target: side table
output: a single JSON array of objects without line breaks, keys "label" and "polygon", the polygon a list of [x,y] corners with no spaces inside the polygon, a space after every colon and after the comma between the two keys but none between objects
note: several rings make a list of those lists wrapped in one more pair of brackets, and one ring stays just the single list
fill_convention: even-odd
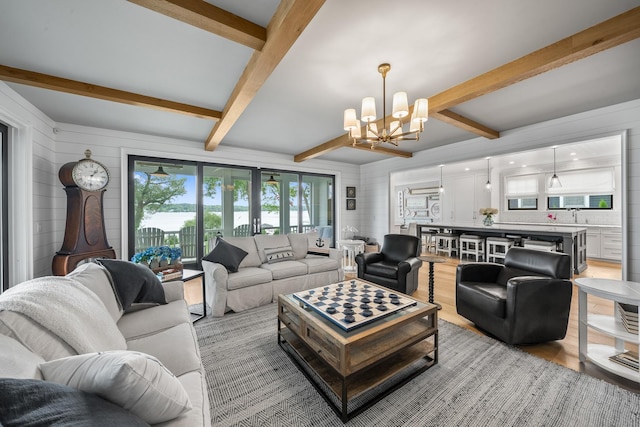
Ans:
[{"label": "side table", "polygon": [[184,282],[198,278],[201,278],[202,294],[202,304],[203,308],[202,315],[199,313],[195,313],[191,312],[192,315],[200,316],[191,321],[194,323],[200,320],[206,316],[206,288],[204,284],[203,275],[204,277],[204,271],[200,270],[188,269],[183,269],[182,278],[174,280],[180,280]]},{"label": "side table", "polygon": [[425,255],[423,256],[419,256],[419,259],[425,262],[429,262],[429,303],[436,305],[439,311],[443,307],[439,304],[434,302],[434,263],[443,263],[447,261],[446,258],[430,255]]},{"label": "side table", "polygon": [[357,266],[355,262],[355,255],[364,252],[365,241],[361,240],[341,240],[337,243],[344,249],[343,268],[344,272],[357,272]]},{"label": "side table", "polygon": [[[621,312],[615,303],[623,303],[635,308],[636,314],[640,303],[640,283],[622,280],[598,278],[575,278],[579,293],[579,360],[583,363],[588,360],[600,367],[615,374],[640,384],[640,372],[638,368],[638,352],[640,348],[640,335],[636,326],[634,331],[629,326],[625,327]],[[610,315],[588,314],[587,294],[614,301],[614,312]],[[588,342],[588,332],[590,328],[614,339],[614,346],[597,344]],[[635,367],[619,363],[620,359],[616,357],[622,353],[635,358]],[[625,343],[635,350],[625,351]]]}]

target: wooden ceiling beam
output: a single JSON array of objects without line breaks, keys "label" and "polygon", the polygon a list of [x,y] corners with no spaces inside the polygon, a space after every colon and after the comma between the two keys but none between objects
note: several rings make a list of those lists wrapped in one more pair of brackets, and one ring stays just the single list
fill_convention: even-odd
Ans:
[{"label": "wooden ceiling beam", "polygon": [[263,27],[202,0],[128,0],[131,2],[196,27],[244,45],[255,50],[261,50],[266,42],[267,29]]},{"label": "wooden ceiling beam", "polygon": [[294,156],[294,162],[300,162],[314,158],[332,151],[338,148],[346,147],[351,145],[351,143],[348,139],[343,137],[346,135],[342,135],[333,139]]},{"label": "wooden ceiling beam", "polygon": [[[429,98],[429,115],[463,128],[479,134],[484,126],[449,111],[452,107],[511,85],[548,71],[622,44],[640,37],[640,6],[619,15],[559,41],[441,92]],[[348,144],[348,136],[344,133],[333,146],[332,150]],[[294,156],[299,161],[307,160],[301,154]],[[497,131],[486,128],[491,135]],[[305,152],[313,152],[315,147]],[[325,146],[321,143],[318,147]]]},{"label": "wooden ceiling beam", "polygon": [[244,111],[264,83],[326,0],[282,0],[267,27],[267,40],[261,52],[256,51],[250,59],[223,110],[222,119],[215,124],[205,143],[205,150],[212,151],[217,147]]},{"label": "wooden ceiling beam", "polygon": [[357,144],[355,145],[351,145],[351,147],[356,149],[369,151],[375,153],[383,153],[389,155],[398,157],[409,158],[413,157],[413,154],[411,152],[407,152],[400,150],[389,148],[382,146],[378,146],[372,149],[369,144]]},{"label": "wooden ceiling beam", "polygon": [[535,76],[617,46],[640,37],[640,6],[626,12],[522,57],[478,76],[444,91],[429,98],[429,109],[430,113],[444,110]]},{"label": "wooden ceiling beam", "polygon": [[222,117],[222,112],[200,107],[147,96],[96,85],[35,72],[0,65],[0,80],[78,95],[136,106],[144,107],[164,111],[183,114],[198,118],[218,120]]},{"label": "wooden ceiling beam", "polygon": [[462,116],[450,110],[443,110],[429,114],[432,117],[449,124],[463,129],[474,134],[491,139],[496,139],[500,137],[500,133],[497,131],[472,120]]}]

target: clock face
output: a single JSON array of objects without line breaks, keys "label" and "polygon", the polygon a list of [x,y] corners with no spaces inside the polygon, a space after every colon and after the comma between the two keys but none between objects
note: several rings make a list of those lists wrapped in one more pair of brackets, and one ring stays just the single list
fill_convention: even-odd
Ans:
[{"label": "clock face", "polygon": [[106,168],[101,164],[90,159],[84,159],[79,161],[73,169],[72,176],[75,183],[81,188],[87,191],[97,191],[106,187],[109,181],[109,174]]}]

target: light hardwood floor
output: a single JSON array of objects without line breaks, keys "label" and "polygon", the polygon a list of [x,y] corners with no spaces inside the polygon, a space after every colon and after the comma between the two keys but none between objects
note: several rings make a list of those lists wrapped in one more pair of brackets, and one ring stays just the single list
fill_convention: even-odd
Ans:
[{"label": "light hardwood floor", "polygon": [[[582,372],[621,386],[636,393],[640,393],[640,385],[599,369],[589,363],[581,364],[578,357],[578,290],[574,284],[574,289],[568,329],[565,339],[537,345],[517,346],[522,350],[542,358],[574,370]],[[460,326],[479,334],[484,334],[468,320],[457,314],[455,304],[455,276],[456,268],[459,263],[457,258],[450,258],[446,263],[435,264],[434,269],[435,290],[433,299],[442,305],[439,315],[442,319]],[[588,268],[582,273],[574,277],[592,277],[621,279],[621,271],[620,264],[588,259]],[[614,309],[613,302],[596,297],[588,296],[589,313],[606,314],[612,314]],[[190,304],[200,303],[202,299],[201,283],[199,278],[185,284],[185,295]],[[420,271],[420,281],[418,290],[413,294],[414,298],[423,301],[428,301],[428,264],[424,263]],[[589,342],[595,342],[613,344],[613,340],[594,331],[589,329]]]}]

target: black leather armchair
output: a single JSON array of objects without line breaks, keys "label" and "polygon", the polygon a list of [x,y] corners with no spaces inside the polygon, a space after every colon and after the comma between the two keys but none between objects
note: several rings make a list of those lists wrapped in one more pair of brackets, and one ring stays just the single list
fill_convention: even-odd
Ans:
[{"label": "black leather armchair", "polygon": [[474,322],[476,326],[508,344],[531,344],[563,339],[566,334],[572,295],[572,284],[570,280],[571,268],[570,255],[554,252],[546,252],[521,248],[512,248],[507,252],[504,264],[484,263],[471,263],[458,265],[456,273],[456,306],[458,314]]},{"label": "black leather armchair", "polygon": [[366,280],[395,290],[410,295],[418,288],[418,272],[423,262],[418,258],[421,248],[420,240],[416,236],[400,234],[390,234],[384,236],[383,244],[380,252],[358,254],[355,259],[358,269],[358,278]]}]

